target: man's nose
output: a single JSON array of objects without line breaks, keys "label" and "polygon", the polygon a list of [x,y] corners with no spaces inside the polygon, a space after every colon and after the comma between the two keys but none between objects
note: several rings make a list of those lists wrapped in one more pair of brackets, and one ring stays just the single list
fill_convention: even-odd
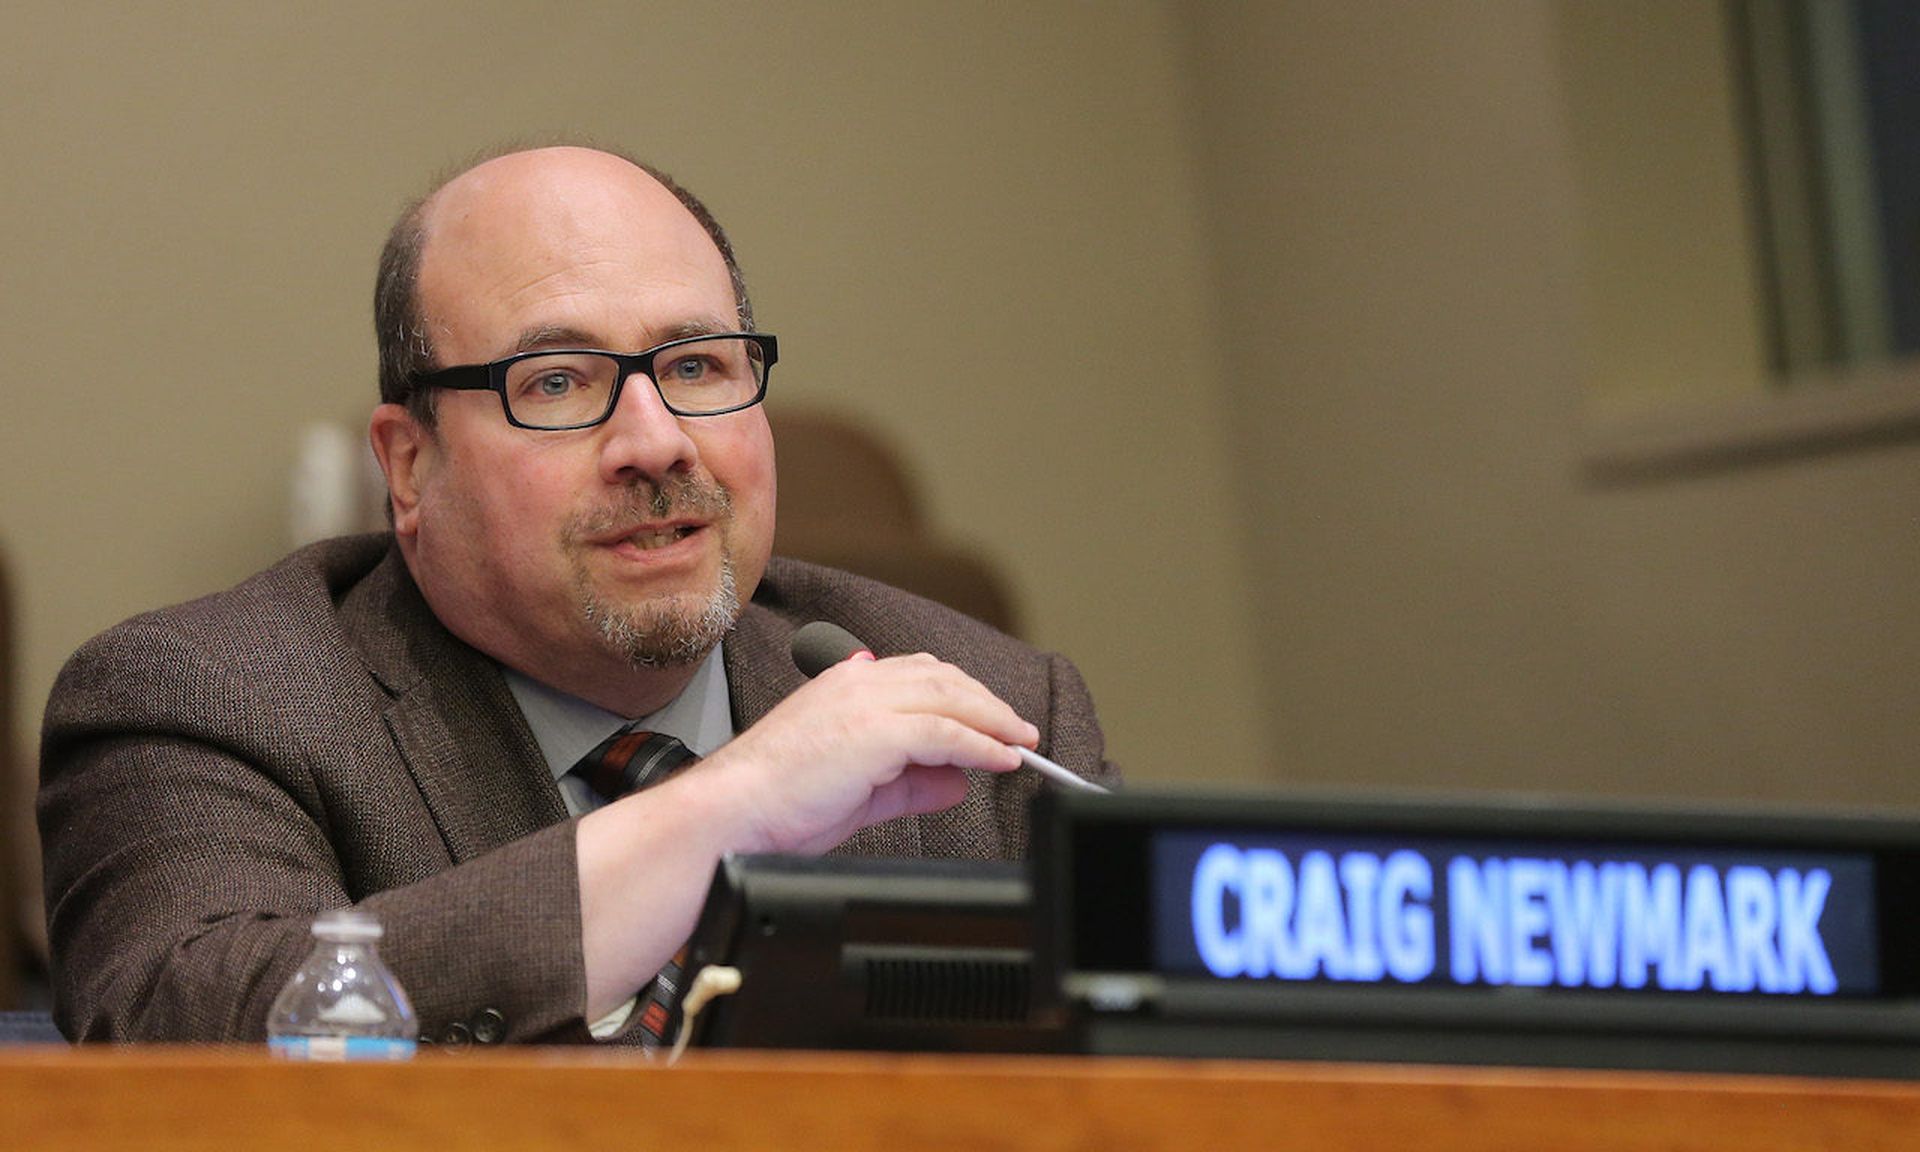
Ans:
[{"label": "man's nose", "polygon": [[668,410],[651,378],[637,371],[627,378],[613,411],[604,425],[600,458],[602,475],[610,484],[630,481],[636,474],[654,479],[691,468],[697,460],[698,450],[680,418]]}]

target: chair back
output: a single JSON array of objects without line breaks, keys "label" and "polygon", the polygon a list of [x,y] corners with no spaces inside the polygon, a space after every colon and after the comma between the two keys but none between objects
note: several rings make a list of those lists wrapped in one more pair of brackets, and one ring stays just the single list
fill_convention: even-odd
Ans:
[{"label": "chair back", "polygon": [[768,408],[776,445],[779,481],[775,553],[864,575],[941,603],[1016,635],[1019,616],[1005,579],[991,563],[971,549],[939,537],[925,519],[918,494],[902,457],[871,429],[850,418],[818,409]]}]

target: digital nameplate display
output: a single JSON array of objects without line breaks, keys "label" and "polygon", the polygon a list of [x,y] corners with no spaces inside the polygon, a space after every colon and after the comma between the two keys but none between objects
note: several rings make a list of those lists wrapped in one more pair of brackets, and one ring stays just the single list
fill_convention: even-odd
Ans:
[{"label": "digital nameplate display", "polygon": [[1153,967],[1164,975],[1238,981],[1563,990],[1793,998],[1870,997],[1882,993],[1874,855],[1851,853],[1433,837],[1223,832],[1163,827],[1147,837]]}]

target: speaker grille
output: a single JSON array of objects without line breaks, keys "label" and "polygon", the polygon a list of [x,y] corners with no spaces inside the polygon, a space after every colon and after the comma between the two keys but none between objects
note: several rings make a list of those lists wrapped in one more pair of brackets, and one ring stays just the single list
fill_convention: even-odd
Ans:
[{"label": "speaker grille", "polygon": [[868,1019],[898,1022],[1023,1024],[1029,1019],[1032,972],[1030,959],[1022,952],[978,951],[959,955],[940,949],[917,955],[900,950],[887,955],[875,955],[864,958],[865,1014]]}]

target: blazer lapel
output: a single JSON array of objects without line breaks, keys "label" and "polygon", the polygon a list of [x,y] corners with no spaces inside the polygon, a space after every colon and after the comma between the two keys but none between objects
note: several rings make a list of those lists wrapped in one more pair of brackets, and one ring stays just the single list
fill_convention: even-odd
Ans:
[{"label": "blazer lapel", "polygon": [[[736,732],[742,732],[765,716],[776,705],[807,682],[791,659],[791,638],[797,624],[759,603],[749,603],[725,641],[724,658]],[[919,818],[902,818],[860,830],[832,851],[836,855],[883,856],[922,856],[922,827]],[[762,592],[772,592],[763,581]]]},{"label": "blazer lapel", "polygon": [[374,676],[393,695],[385,714],[386,723],[454,862],[464,861],[567,818],[565,804],[497,665],[447,632],[417,591],[396,548],[342,605],[342,620]]},{"label": "blazer lapel", "polygon": [[724,661],[736,732],[743,732],[764,717],[775,706],[806,683],[806,678],[792,662],[790,648],[794,625],[757,603],[748,603],[725,641]]}]

